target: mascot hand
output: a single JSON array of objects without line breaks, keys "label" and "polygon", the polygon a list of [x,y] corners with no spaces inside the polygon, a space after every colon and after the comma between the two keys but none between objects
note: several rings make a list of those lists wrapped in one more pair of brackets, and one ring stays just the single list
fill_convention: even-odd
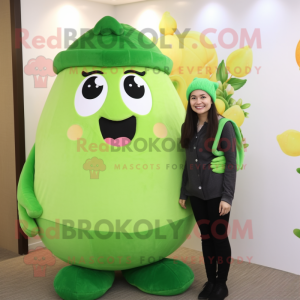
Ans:
[{"label": "mascot hand", "polygon": [[217,157],[213,159],[212,158],[211,164],[210,166],[213,172],[218,173],[220,174],[225,172],[226,160],[225,156],[219,156],[221,157]]},{"label": "mascot hand", "polygon": [[39,217],[43,214],[43,210],[36,197],[34,193],[34,175],[35,153],[35,145],[34,145],[23,167],[20,177],[18,185],[17,193],[18,205],[19,219],[20,225],[25,234],[30,237],[36,236],[38,232],[38,228],[34,219]]},{"label": "mascot hand", "polygon": [[19,202],[18,204],[19,220],[20,226],[23,231],[27,236],[32,237],[36,236],[38,233],[38,228],[36,223],[34,219],[30,217],[29,216],[26,210]]}]

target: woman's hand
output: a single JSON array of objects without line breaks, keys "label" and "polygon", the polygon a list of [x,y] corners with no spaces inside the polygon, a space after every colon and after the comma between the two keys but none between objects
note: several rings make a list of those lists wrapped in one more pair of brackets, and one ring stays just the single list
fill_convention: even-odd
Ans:
[{"label": "woman's hand", "polygon": [[230,210],[231,209],[231,205],[228,203],[224,201],[221,201],[219,206],[219,210],[220,216],[227,214]]},{"label": "woman's hand", "polygon": [[180,204],[182,208],[186,209],[186,208],[185,204],[186,200],[181,199],[179,200],[179,204]]}]

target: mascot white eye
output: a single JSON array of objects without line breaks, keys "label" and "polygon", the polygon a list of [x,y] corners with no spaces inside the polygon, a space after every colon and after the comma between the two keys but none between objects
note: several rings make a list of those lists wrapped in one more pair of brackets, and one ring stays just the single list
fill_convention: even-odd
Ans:
[{"label": "mascot white eye", "polygon": [[83,117],[91,115],[95,113],[100,109],[104,102],[106,98],[108,90],[108,86],[105,79],[102,75],[99,74],[95,75],[91,75],[84,79],[80,84],[76,92],[75,99],[75,108],[78,114]]},{"label": "mascot white eye", "polygon": [[145,115],[149,113],[151,109],[152,105],[152,98],[150,90],[147,84],[140,76],[133,74],[126,74],[121,78],[120,85],[120,90],[122,99],[126,106],[132,111],[136,113],[141,115]]}]

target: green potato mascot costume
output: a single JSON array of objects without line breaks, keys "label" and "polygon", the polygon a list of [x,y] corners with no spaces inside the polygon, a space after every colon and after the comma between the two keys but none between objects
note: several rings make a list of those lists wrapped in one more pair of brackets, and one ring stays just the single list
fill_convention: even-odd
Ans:
[{"label": "green potato mascot costume", "polygon": [[159,50],[145,35],[126,24],[121,24],[111,16],[105,16],[91,29],[74,42],[68,49],[57,54],[53,63],[57,76],[49,94],[39,121],[35,143],[23,168],[18,187],[19,216],[22,230],[30,237],[39,233],[44,244],[56,256],[71,265],[60,270],[54,281],[54,288],[62,299],[98,299],[113,285],[115,270],[120,270],[127,281],[146,293],[161,295],[175,295],[184,292],[193,283],[194,275],[190,268],[181,261],[165,258],[176,250],[190,234],[195,223],[191,208],[182,209],[178,203],[180,187],[185,155],[178,147],[181,127],[185,116],[185,110],[168,75],[172,68],[172,61]]},{"label": "green potato mascot costume", "polygon": [[173,62],[166,56],[143,34],[127,24],[122,24],[110,16],[105,16],[91,29],[74,42],[68,49],[57,54],[52,65],[57,75],[42,112],[37,130],[35,143],[22,170],[18,186],[18,208],[21,228],[30,237],[39,234],[44,244],[56,256],[70,265],[60,270],[54,280],[54,288],[62,299],[98,299],[112,286],[116,270],[120,270],[128,283],[147,293],[158,295],[175,295],[185,292],[195,279],[190,268],[181,261],[165,258],[176,250],[191,232],[195,222],[190,205],[185,210],[178,203],[185,156],[184,150],[179,147],[180,130],[185,117],[185,110],[169,77]]}]

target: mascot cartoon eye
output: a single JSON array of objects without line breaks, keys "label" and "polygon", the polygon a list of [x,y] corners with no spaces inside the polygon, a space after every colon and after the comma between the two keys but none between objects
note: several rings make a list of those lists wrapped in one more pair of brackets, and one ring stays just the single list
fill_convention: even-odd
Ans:
[{"label": "mascot cartoon eye", "polygon": [[151,109],[152,105],[152,98],[150,90],[146,82],[140,76],[133,74],[126,74],[121,78],[120,85],[120,90],[122,99],[126,106],[132,111],[136,113],[141,115],[145,115],[149,113]]},{"label": "mascot cartoon eye", "polygon": [[93,114],[99,110],[103,104],[106,98],[108,90],[108,86],[105,79],[102,75],[96,74],[98,75],[93,75],[89,76],[82,81],[79,86],[76,92],[75,99],[75,108],[77,112],[80,116],[89,116]]}]

